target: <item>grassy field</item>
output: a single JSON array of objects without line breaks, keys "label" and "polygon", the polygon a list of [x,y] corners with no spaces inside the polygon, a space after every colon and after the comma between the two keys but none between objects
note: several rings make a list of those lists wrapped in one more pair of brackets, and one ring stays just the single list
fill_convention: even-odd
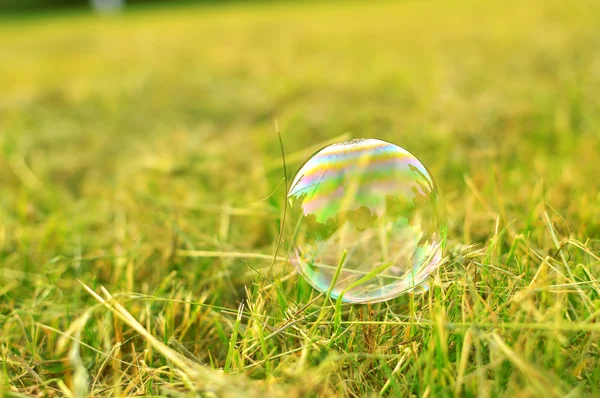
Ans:
[{"label": "grassy field", "polygon": [[[71,15],[0,20],[0,396],[104,396],[309,397],[356,396],[437,397],[563,397],[600,396],[600,8],[599,2],[410,2],[265,4],[143,9],[116,16]],[[285,197],[283,162],[274,122],[282,133],[288,179],[318,147],[355,136],[388,139],[418,155],[429,167],[445,195],[448,211],[449,239],[445,264],[432,278],[428,293],[406,295],[385,303],[337,307],[300,279],[286,259],[285,240],[274,261]]]}]

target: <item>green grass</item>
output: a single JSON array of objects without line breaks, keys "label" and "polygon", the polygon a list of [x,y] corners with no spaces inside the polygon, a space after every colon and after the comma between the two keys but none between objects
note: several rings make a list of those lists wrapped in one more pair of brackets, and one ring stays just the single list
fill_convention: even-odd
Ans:
[{"label": "green grass", "polygon": [[[0,396],[169,395],[302,397],[359,396],[572,397],[600,395],[600,53],[600,4],[551,1],[486,3],[405,1],[368,4],[336,2],[143,10],[109,18],[80,14],[1,23],[0,39]],[[352,137],[374,137],[393,141],[419,156],[430,169],[444,193],[448,209],[449,238],[446,264],[432,277],[430,291],[374,305],[342,305],[323,298],[298,277],[282,249],[273,263],[284,201],[283,167],[275,121],[284,141],[288,178],[313,151],[330,142]]]}]

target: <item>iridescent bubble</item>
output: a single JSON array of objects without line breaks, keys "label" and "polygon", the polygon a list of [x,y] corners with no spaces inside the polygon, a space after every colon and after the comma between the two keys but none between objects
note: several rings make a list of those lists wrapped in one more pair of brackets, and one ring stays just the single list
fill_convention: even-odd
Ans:
[{"label": "iridescent bubble", "polygon": [[369,303],[387,300],[406,292],[422,288],[425,281],[440,264],[445,243],[446,230],[441,201],[434,179],[420,160],[404,149],[391,143],[375,139],[358,139],[325,147],[312,156],[300,169],[294,178],[289,191],[290,215],[288,226],[290,259],[310,284],[319,291],[328,293],[334,299],[341,296],[344,302]]}]

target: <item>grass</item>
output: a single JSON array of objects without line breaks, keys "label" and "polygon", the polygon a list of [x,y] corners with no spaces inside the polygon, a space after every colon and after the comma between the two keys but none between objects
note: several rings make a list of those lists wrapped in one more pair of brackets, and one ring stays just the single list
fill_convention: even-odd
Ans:
[{"label": "grass", "polygon": [[[77,14],[1,22],[0,42],[0,396],[21,396],[268,396],[440,396],[575,397],[600,395],[600,98],[599,5],[595,1],[573,4],[551,1],[486,3],[466,2],[294,3],[148,9],[111,17]],[[328,143],[352,137],[374,137],[393,141],[420,156],[444,192],[448,210],[449,239],[445,265],[432,278],[429,291],[373,305],[344,305],[323,298],[296,275],[282,248],[273,262],[284,203],[283,164],[274,122],[282,133],[288,178],[313,151]]]}]

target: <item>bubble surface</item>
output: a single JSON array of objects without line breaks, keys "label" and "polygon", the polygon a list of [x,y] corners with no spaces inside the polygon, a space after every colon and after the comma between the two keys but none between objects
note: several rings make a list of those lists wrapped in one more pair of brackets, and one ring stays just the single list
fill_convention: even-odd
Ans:
[{"label": "bubble surface", "polygon": [[358,139],[325,147],[312,156],[299,170],[293,180],[288,195],[290,207],[288,226],[289,258],[311,285],[319,291],[328,293],[335,299],[341,296],[344,302],[369,303],[387,300],[407,292],[421,288],[432,272],[440,265],[446,234],[445,220],[437,187],[433,178],[421,161],[403,148],[385,141],[374,139]]}]

